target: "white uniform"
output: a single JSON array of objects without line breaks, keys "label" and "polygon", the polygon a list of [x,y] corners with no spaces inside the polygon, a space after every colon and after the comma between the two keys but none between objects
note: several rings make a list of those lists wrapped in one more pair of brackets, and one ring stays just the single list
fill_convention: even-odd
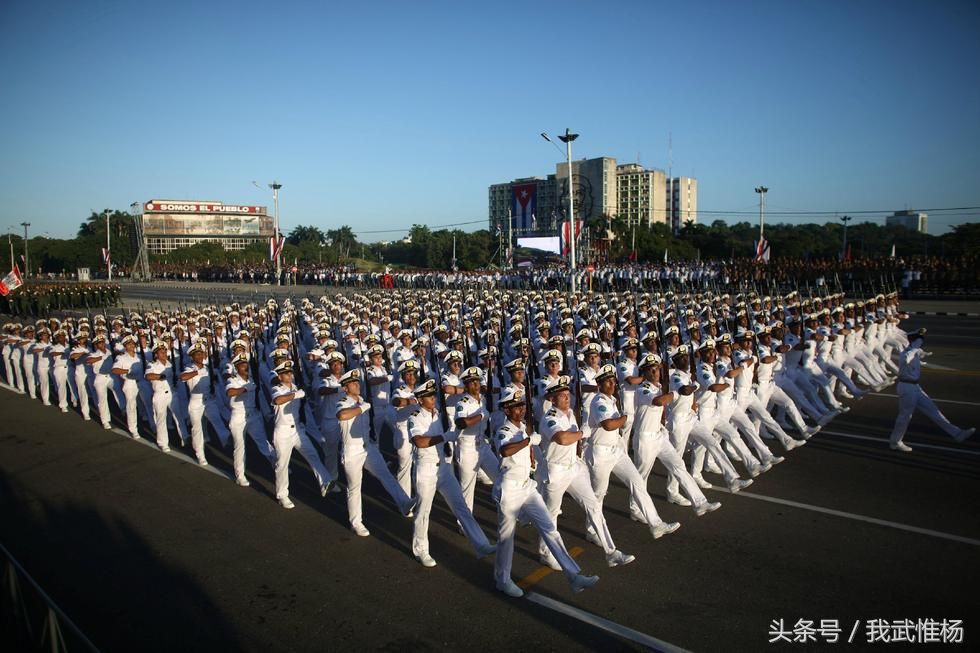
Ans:
[{"label": "white uniform", "polygon": [[140,363],[137,355],[130,355],[124,352],[118,355],[113,365],[113,369],[124,369],[128,371],[122,377],[122,392],[125,402],[124,408],[127,421],[127,427],[129,432],[134,438],[138,437],[138,385],[137,381]]},{"label": "white uniform", "polygon": [[398,459],[395,477],[406,495],[412,496],[412,447],[408,429],[408,421],[410,416],[418,407],[414,399],[414,390],[403,383],[394,390],[393,399],[407,400],[411,401],[404,406],[394,409],[393,445]]},{"label": "white uniform", "polygon": [[[276,454],[275,473],[276,497],[279,502],[289,498],[289,462],[294,449],[298,450],[310,466],[316,478],[318,485],[322,488],[334,480],[320,461],[318,453],[306,433],[300,414],[303,394],[280,404],[273,403],[275,420],[273,442]],[[281,396],[297,393],[298,389],[295,385],[280,384],[272,388],[272,401]]]},{"label": "white uniform", "polygon": [[[544,501],[530,477],[531,467],[530,443],[511,456],[501,456],[500,475],[495,482],[493,493],[498,505],[498,539],[494,570],[495,581],[499,587],[512,582],[511,577],[515,532],[519,516],[532,522],[552,555],[558,562],[569,581],[579,574],[580,568],[568,552]],[[497,432],[497,450],[502,451],[505,446],[519,443],[529,438],[522,425],[516,425],[508,419]]]},{"label": "white uniform", "polygon": [[250,377],[247,381],[236,372],[227,381],[225,390],[242,389],[244,393],[229,398],[230,410],[229,429],[233,443],[233,462],[236,480],[244,480],[245,468],[245,444],[244,437],[246,430],[261,454],[267,458],[271,465],[275,466],[275,455],[269,443],[266,427],[256,403],[256,384]]},{"label": "white uniform", "polygon": [[634,430],[635,410],[635,404],[634,400],[635,394],[640,384],[635,385],[626,381],[626,377],[640,376],[638,361],[624,357],[617,365],[617,376],[622,392],[622,406],[627,419],[625,424],[621,431],[624,441],[624,447],[628,453],[630,449],[630,440]]},{"label": "white uniform", "polygon": [[626,451],[623,439],[618,431],[609,431],[602,426],[602,422],[621,417],[613,397],[597,392],[590,409],[591,442],[585,455],[586,462],[589,466],[592,486],[601,509],[609,484],[610,474],[614,474],[629,488],[632,500],[636,501],[644,522],[652,527],[661,526],[664,522],[660,517],[647,490],[646,485]]},{"label": "white uniform", "polygon": [[182,373],[194,372],[194,376],[185,381],[189,396],[187,411],[191,429],[192,447],[200,463],[207,464],[204,449],[204,417],[206,416],[220,439],[222,446],[226,445],[230,437],[230,433],[224,423],[216,404],[211,399],[211,384],[206,361],[199,367],[192,362]]},{"label": "white uniform", "polygon": [[44,406],[51,406],[50,395],[50,378],[49,373],[51,364],[51,360],[48,355],[51,347],[51,342],[45,343],[38,340],[31,349],[35,358],[35,371],[38,383],[38,393]]},{"label": "white uniform", "polygon": [[55,383],[55,388],[58,400],[58,405],[62,412],[67,412],[69,400],[68,383],[68,349],[66,345],[62,345],[56,342],[52,344],[48,352],[52,363],[52,373]]},{"label": "white uniform", "polygon": [[[707,503],[707,499],[685,468],[682,457],[671,443],[668,433],[662,422],[664,407],[654,405],[653,401],[663,394],[661,386],[646,381],[640,385],[635,397],[636,413],[634,433],[635,458],[638,472],[643,480],[645,487],[655,462],[659,458],[671,477],[679,482],[695,507]],[[634,518],[642,518],[640,507],[631,497],[630,511]]]},{"label": "white uniform", "polygon": [[155,360],[147,366],[146,374],[160,374],[161,379],[150,381],[153,394],[152,402],[157,444],[161,449],[169,448],[168,418],[172,418],[181,441],[186,441],[188,437],[186,429],[178,413],[174,411],[173,368],[169,362],[163,363]]},{"label": "white uniform", "polygon": [[[337,377],[329,373],[325,378],[318,377],[316,384],[319,404],[317,413],[320,432],[324,439],[321,444],[324,454],[324,464],[332,478],[337,478],[339,474],[339,463],[341,436],[340,426],[336,416],[338,403],[344,395]],[[319,389],[326,388],[334,390],[331,394],[319,395]]]},{"label": "white uniform", "polygon": [[463,395],[457,404],[453,418],[453,424],[459,419],[471,417],[478,414],[482,415],[482,419],[472,426],[459,430],[456,452],[459,469],[459,482],[468,508],[472,511],[477,480],[481,469],[493,481],[499,474],[499,463],[486,438],[486,431],[489,415],[483,403],[467,393]]},{"label": "white uniform", "polygon": [[355,417],[339,421],[341,434],[342,448],[341,459],[347,479],[347,502],[349,518],[352,527],[363,527],[362,518],[362,502],[361,491],[363,472],[365,468],[379,481],[395,502],[400,512],[406,513],[410,510],[412,501],[388,469],[376,443],[371,441],[369,433],[369,404],[346,394],[338,403],[337,414],[348,408],[361,407],[363,412]]},{"label": "white uniform", "polygon": [[[552,520],[556,523],[566,491],[582,507],[586,514],[589,529],[596,534],[604,553],[608,556],[616,552],[616,547],[602,512],[602,508],[593,491],[588,467],[577,454],[577,443],[562,445],[553,440],[554,434],[565,431],[581,431],[572,410],[561,411],[556,407],[551,407],[542,418],[540,426],[544,459],[539,465],[538,475],[543,476],[544,480],[540,485],[544,501]],[[539,544],[539,555],[550,559],[551,553],[545,540],[541,538]]]},{"label": "white uniform", "polygon": [[[459,482],[453,474],[451,462],[444,453],[444,443],[439,443],[428,447],[414,446],[416,492],[419,502],[415,510],[412,549],[414,556],[421,558],[428,557],[429,551],[428,530],[433,499],[437,490],[441,494],[479,556],[491,552],[490,544],[465,501]],[[416,406],[409,419],[408,425],[410,437],[424,436],[431,437],[444,435],[438,414]]]},{"label": "white uniform", "polygon": [[892,447],[898,446],[902,441],[914,411],[919,410],[950,436],[956,436],[961,433],[961,429],[952,424],[942,413],[931,398],[924,391],[919,384],[921,373],[921,360],[925,353],[919,346],[920,340],[915,340],[899,356],[899,375],[896,385],[898,397],[898,415],[890,439]]}]

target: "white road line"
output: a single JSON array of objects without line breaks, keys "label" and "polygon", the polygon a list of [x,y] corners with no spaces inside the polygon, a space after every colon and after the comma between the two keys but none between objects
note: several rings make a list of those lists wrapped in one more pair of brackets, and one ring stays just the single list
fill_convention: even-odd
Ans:
[{"label": "white road line", "polygon": [[687,653],[687,650],[646,634],[621,625],[591,613],[548,597],[532,592],[525,594],[525,599],[620,637],[647,647],[653,650],[668,653]]},{"label": "white road line", "polygon": [[[969,402],[956,400],[940,399],[933,397],[930,398],[935,402],[940,403],[945,403],[972,406],[980,406],[980,403],[976,402]],[[899,396],[895,394],[879,393],[870,393],[874,396],[897,398]]]},{"label": "white road line", "polygon": [[944,371],[960,371],[956,368],[950,367],[942,365],[931,363],[923,363],[923,365],[927,370],[931,368],[932,369]]},{"label": "white road line", "polygon": [[156,444],[142,437],[135,439],[126,431],[114,426],[109,430],[118,434],[128,440],[133,441],[148,447],[159,453],[163,453],[168,456],[172,457],[183,462],[189,463],[203,470],[217,475],[230,480],[234,480],[233,477],[221,470],[216,468],[212,465],[202,466],[193,458],[184,453],[173,450],[169,452],[162,452]]},{"label": "white road line", "polygon": [[[910,441],[906,443],[914,448],[920,448],[972,455],[980,455],[980,450],[976,450],[963,448],[948,447]],[[887,438],[881,438],[865,436],[835,431],[831,431],[824,429],[819,433],[834,436],[855,439],[877,442],[887,444],[891,441]]]},{"label": "white road line", "polygon": [[[811,511],[863,522],[928,536],[980,547],[980,540],[943,532],[890,521],[822,507],[748,492],[742,491],[735,496],[745,497],[762,501],[799,508]],[[732,494],[728,489],[716,486],[714,490]]]}]

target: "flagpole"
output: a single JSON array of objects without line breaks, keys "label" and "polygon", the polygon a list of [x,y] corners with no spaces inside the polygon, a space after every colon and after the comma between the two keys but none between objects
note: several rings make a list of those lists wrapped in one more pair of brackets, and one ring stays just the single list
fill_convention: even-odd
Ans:
[{"label": "flagpole", "polygon": [[111,232],[110,213],[108,209],[106,210],[107,226],[107,239],[106,254],[107,276],[107,280],[111,282],[112,278],[111,261]]}]

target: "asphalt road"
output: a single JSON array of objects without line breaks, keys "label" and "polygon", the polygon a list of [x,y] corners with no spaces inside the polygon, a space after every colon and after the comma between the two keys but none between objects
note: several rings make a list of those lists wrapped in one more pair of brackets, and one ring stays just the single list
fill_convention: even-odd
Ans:
[{"label": "asphalt road", "polygon": [[[492,559],[476,560],[441,499],[436,498],[430,537],[438,568],[423,569],[410,554],[411,523],[397,515],[377,483],[368,481],[364,509],[372,538],[357,538],[348,530],[342,494],[321,499],[310,471],[296,464],[291,482],[298,509],[284,512],[273,500],[271,470],[252,449],[249,466],[252,487],[243,489],[214,471],[230,470],[230,452],[211,450],[212,472],[109,431],[0,388],[0,506],[0,540],[102,651],[211,650],[279,651],[366,650],[635,650],[645,645],[560,611],[566,605],[605,619],[604,628],[622,627],[694,651],[802,650],[814,644],[769,644],[771,621],[781,618],[789,629],[799,620],[838,620],[845,642],[856,619],[860,622],[853,647],[865,640],[866,619],[963,619],[967,644],[975,640],[976,582],[980,575],[980,437],[958,445],[916,415],[905,440],[916,449],[911,455],[890,451],[885,442],[897,410],[893,390],[867,397],[740,495],[710,491],[724,508],[704,517],[665,502],[663,470],[658,467],[649,485],[663,518],[682,522],[680,531],[655,542],[644,527],[629,520],[624,487],[614,483],[606,500],[608,522],[618,547],[638,557],[626,568],[606,569],[601,551],[584,540],[584,515],[575,503],[566,500],[559,530],[586,572],[602,576],[597,587],[573,596],[561,574],[541,574],[533,528],[519,530],[514,579],[531,578],[530,591],[545,600],[509,599],[492,589]],[[954,424],[980,427],[980,350],[974,345],[980,319],[922,316],[907,325],[929,327],[930,366],[922,384]],[[495,515],[487,487],[478,488],[476,517],[493,540]]]}]

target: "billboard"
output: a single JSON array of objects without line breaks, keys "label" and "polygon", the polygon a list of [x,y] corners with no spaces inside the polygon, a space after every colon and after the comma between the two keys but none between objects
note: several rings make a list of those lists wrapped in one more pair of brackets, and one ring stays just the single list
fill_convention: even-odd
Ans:
[{"label": "billboard", "polygon": [[562,253],[558,236],[552,237],[522,237],[517,239],[519,247],[531,248],[558,254]]},{"label": "billboard", "polygon": [[227,236],[232,237],[236,236],[253,237],[271,236],[273,231],[272,218],[264,215],[231,215],[143,213],[143,228],[146,236],[209,236],[218,237]]}]

